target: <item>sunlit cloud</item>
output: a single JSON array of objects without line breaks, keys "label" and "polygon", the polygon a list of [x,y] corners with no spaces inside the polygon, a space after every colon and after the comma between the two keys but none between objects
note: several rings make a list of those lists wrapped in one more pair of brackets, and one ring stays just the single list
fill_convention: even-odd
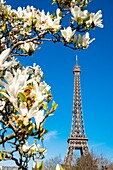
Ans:
[{"label": "sunlit cloud", "polygon": [[105,157],[110,160],[113,160],[113,147],[111,147],[107,146],[105,142],[101,143],[95,143],[91,142],[89,145],[90,151],[93,151],[95,153],[93,154],[102,155]]},{"label": "sunlit cloud", "polygon": [[46,135],[45,133],[44,140],[45,141],[49,141],[49,140],[57,137],[58,136],[58,132],[56,131],[52,131],[48,132]]},{"label": "sunlit cloud", "polygon": [[106,144],[104,143],[93,143],[89,144],[89,145],[91,149],[93,148],[94,149],[100,147],[102,147]]}]

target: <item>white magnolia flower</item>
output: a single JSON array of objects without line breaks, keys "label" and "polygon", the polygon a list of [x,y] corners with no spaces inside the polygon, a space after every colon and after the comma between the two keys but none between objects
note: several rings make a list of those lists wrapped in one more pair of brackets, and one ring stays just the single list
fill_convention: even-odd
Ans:
[{"label": "white magnolia flower", "polygon": [[57,8],[56,12],[56,16],[58,16],[54,19],[53,20],[49,14],[49,16],[47,20],[48,28],[53,29],[55,31],[59,30],[61,27],[60,22],[61,18],[60,14],[61,12],[59,8]]},{"label": "white magnolia flower", "polygon": [[92,43],[95,39],[94,37],[91,41],[90,39],[88,31],[83,37],[83,39],[82,44],[83,48],[87,48],[91,42]]},{"label": "white magnolia flower", "polygon": [[69,42],[73,36],[75,32],[75,29],[73,32],[72,29],[70,26],[65,29],[64,27],[64,30],[61,30],[61,33],[64,38],[67,42]]},{"label": "white magnolia flower", "polygon": [[25,117],[26,115],[26,120],[24,121],[27,121],[26,123],[29,121],[27,120],[33,118],[34,117],[36,124],[38,130],[39,128],[39,126],[42,121],[43,121],[44,117],[44,110],[39,110],[39,106],[37,100],[33,105],[30,110],[28,110],[27,105],[25,102],[21,103],[19,107],[17,105],[16,108],[17,110],[20,114],[20,116],[24,116]]},{"label": "white magnolia flower", "polygon": [[32,18],[30,17],[35,18],[36,16],[36,9],[32,6],[30,6],[28,5],[25,10],[25,8],[22,9],[21,7],[18,7],[17,11],[14,11],[20,19],[21,18],[22,18],[27,21],[28,20]]},{"label": "white magnolia flower", "polygon": [[41,82],[40,81],[43,76],[43,73],[39,65],[36,65],[36,63],[33,63],[33,66],[29,66],[26,68],[28,72],[29,75],[31,75],[31,77],[36,79],[37,82]]},{"label": "white magnolia flower", "polygon": [[40,11],[40,15],[38,15],[38,22],[36,26],[36,27],[41,29],[42,30],[50,29],[54,31],[56,31],[60,29],[61,25],[60,26],[60,21],[61,17],[59,16],[59,12],[60,12],[58,8],[56,12],[57,16],[57,17],[53,19],[49,12],[48,11],[46,15],[43,9],[41,13]]},{"label": "white magnolia flower", "polygon": [[[50,89],[51,87],[45,83],[45,81],[41,82],[40,81],[39,89],[44,96],[45,97],[47,96],[43,94],[47,93]],[[37,96],[38,98],[38,93]]]},{"label": "white magnolia flower", "polygon": [[3,129],[0,123],[0,130],[2,130]]},{"label": "white magnolia flower", "polygon": [[37,45],[32,42],[26,42],[20,46],[21,48],[22,49],[23,49],[27,52],[32,51],[30,52],[34,52],[36,50],[37,46]]},{"label": "white magnolia flower", "polygon": [[0,79],[0,84],[5,87],[5,89],[7,92],[7,94],[3,92],[2,93],[5,97],[9,99],[10,101],[11,102],[16,106],[17,97],[19,92],[23,90],[23,89],[27,84],[28,83],[27,80],[29,76],[27,73],[27,70],[26,69],[22,70],[19,69],[19,68],[15,71],[14,69],[13,71],[13,75],[10,71],[6,71],[5,75],[4,77],[7,83],[6,83],[1,80]]},{"label": "white magnolia flower", "polygon": [[0,5],[3,4],[5,4],[7,2],[3,0],[0,0]]},{"label": "white magnolia flower", "polygon": [[6,101],[4,101],[0,100],[0,111],[2,111],[4,109]]},{"label": "white magnolia flower", "polygon": [[33,117],[34,117],[36,124],[38,130],[39,128],[39,126],[42,121],[43,121],[44,117],[44,110],[39,110],[39,106],[38,101],[36,101],[28,112],[28,115],[29,119]]},{"label": "white magnolia flower", "polygon": [[50,89],[51,87],[44,82],[40,82],[39,86],[38,84],[35,79],[34,81],[33,79],[33,88],[30,95],[31,98],[35,96],[35,101],[31,108],[28,110],[27,105],[24,101],[22,104],[21,102],[19,107],[17,106],[16,108],[18,111],[22,116],[26,116],[30,119],[34,117],[37,127],[37,129],[38,129],[41,122],[43,121],[44,117],[44,110],[39,110],[39,103],[43,101],[47,96],[47,94],[46,94]]},{"label": "white magnolia flower", "polygon": [[88,11],[87,10],[81,11],[81,8],[77,6],[73,7],[75,8],[71,8],[71,12],[73,16],[72,19],[76,21],[79,19],[77,18],[81,18],[82,20],[86,18],[88,14]]},{"label": "white magnolia flower", "polygon": [[17,109],[21,115],[22,116],[24,117],[25,116],[29,114],[28,108],[27,107],[27,103],[25,102],[21,102],[19,106],[19,108],[17,108]]},{"label": "white magnolia flower", "polygon": [[45,81],[39,83],[39,85],[34,79],[33,84],[33,89],[31,93],[31,97],[35,95],[36,101],[39,103],[44,100],[44,98],[48,97],[47,96],[47,93],[50,89],[51,87],[45,83]]},{"label": "white magnolia flower", "polygon": [[[39,128],[39,126],[42,121],[43,121],[44,117],[44,110],[39,110],[39,108],[36,109],[36,107],[33,113],[33,111],[29,113],[29,118],[30,118],[34,117],[36,124],[38,130]],[[33,110],[33,109],[32,108],[32,110]]]},{"label": "white magnolia flower", "polygon": [[34,52],[36,50],[37,46],[37,45],[31,42],[27,43],[29,44],[29,50]]},{"label": "white magnolia flower", "polygon": [[30,151],[33,152],[39,151],[40,145],[40,144],[35,145],[37,144],[32,144],[30,147]]},{"label": "white magnolia flower", "polygon": [[59,30],[61,26],[60,23],[60,18],[59,17],[54,19],[50,18],[52,17],[50,15],[47,20],[45,25],[45,29],[51,29],[55,31]]},{"label": "white magnolia flower", "polygon": [[74,0],[72,0],[70,4],[71,7],[74,7],[76,5],[76,1]]},{"label": "white magnolia flower", "polygon": [[8,62],[6,61],[10,53],[10,48],[9,48],[5,50],[0,54],[0,70],[4,70],[2,69],[6,68],[11,65],[11,62]]},{"label": "white magnolia flower", "polygon": [[6,7],[4,12],[6,13],[4,14],[10,14],[11,12],[11,6],[9,5],[4,6]]},{"label": "white magnolia flower", "polygon": [[102,11],[100,10],[95,14],[96,13],[92,13],[90,14],[90,18],[86,23],[89,27],[92,23],[94,26],[97,26],[101,28],[105,27],[104,26],[102,23]]},{"label": "white magnolia flower", "polygon": [[0,120],[4,119],[3,118],[2,114],[1,116],[0,114]]},{"label": "white magnolia flower", "polygon": [[16,13],[19,18],[22,18],[24,14],[23,15],[23,10],[20,6],[19,8],[18,6],[17,11],[15,10]]},{"label": "white magnolia flower", "polygon": [[40,144],[35,145],[37,144],[33,144],[30,146],[29,147],[28,142],[24,143],[26,144],[23,144],[22,148],[23,152],[29,152],[27,151],[31,152],[35,152],[39,150],[40,146]]},{"label": "white magnolia flower", "polygon": [[60,165],[58,164],[57,163],[56,170],[60,170]]},{"label": "white magnolia flower", "polygon": [[0,39],[1,43],[4,43],[5,41],[5,37],[4,37]]},{"label": "white magnolia flower", "polygon": [[45,23],[47,19],[50,15],[49,11],[48,13],[47,11],[47,15],[46,15],[44,10],[43,9],[41,13],[40,11],[40,20],[41,24]]},{"label": "white magnolia flower", "polygon": [[39,110],[34,116],[36,123],[37,129],[39,129],[39,126],[42,121],[43,121],[44,117],[44,110]]},{"label": "white magnolia flower", "polygon": [[21,115],[22,116],[27,116],[29,119],[35,116],[39,110],[38,106],[38,102],[35,102],[31,108],[32,109],[28,110],[27,105],[27,103],[26,102],[22,102],[22,104],[21,102],[18,108],[17,106],[17,110]]},{"label": "white magnolia flower", "polygon": [[33,65],[32,69],[34,70],[34,74],[37,80],[37,76],[40,75],[38,76],[43,77],[43,73],[39,65],[36,65],[36,63],[33,63]]},{"label": "white magnolia flower", "polygon": [[26,9],[24,11],[24,16],[27,18],[31,18],[31,17],[35,18],[36,16],[36,10],[33,6],[29,6],[29,4]]},{"label": "white magnolia flower", "polygon": [[78,40],[77,44],[78,42],[78,47],[80,47],[82,43],[83,39],[81,35],[82,34],[78,34]]},{"label": "white magnolia flower", "polygon": [[46,30],[47,28],[47,19],[49,18],[50,14],[48,11],[46,15],[44,10],[40,11],[42,12],[39,11],[39,15],[37,15],[38,23],[37,21],[36,27],[37,29]]},{"label": "white magnolia flower", "polygon": [[61,11],[58,7],[56,11],[57,18],[61,18],[60,14],[61,12]]},{"label": "white magnolia flower", "polygon": [[23,143],[22,150],[24,152],[28,152],[30,148],[30,146],[29,146],[27,141],[24,145]]},{"label": "white magnolia flower", "polygon": [[90,39],[88,31],[86,34],[82,36],[79,34],[78,37],[78,47],[81,47],[82,45],[82,48],[88,48],[89,44],[95,40],[95,39],[94,37],[91,41]]}]

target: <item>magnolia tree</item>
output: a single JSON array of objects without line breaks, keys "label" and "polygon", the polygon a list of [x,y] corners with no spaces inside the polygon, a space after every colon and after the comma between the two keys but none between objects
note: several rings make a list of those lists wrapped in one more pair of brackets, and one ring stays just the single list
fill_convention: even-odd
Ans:
[{"label": "magnolia tree", "polygon": [[[45,154],[46,149],[39,144],[39,140],[44,141],[44,135],[47,131],[43,126],[44,122],[46,121],[47,117],[51,116],[56,109],[57,105],[52,99],[52,94],[49,86],[43,79],[43,73],[40,66],[36,65],[24,67],[16,58],[16,56],[31,56],[35,51],[40,48],[44,41],[51,41],[55,43],[59,42],[68,47],[74,50],[81,49],[87,49],[89,45],[94,39],[94,38],[90,40],[90,36],[89,31],[97,26],[103,29],[102,18],[102,14],[100,9],[97,13],[89,12],[86,8],[90,1],[88,0],[53,0],[52,4],[55,4],[56,8],[56,12],[53,14],[48,13],[50,12],[45,13],[44,10],[41,11],[32,6],[28,6],[25,8],[18,7],[18,10],[13,9],[2,0],[0,0],[0,86],[1,84],[0,93],[0,142],[1,146],[0,150],[0,160],[13,160],[19,168],[19,169],[26,170],[28,169],[28,163],[31,159],[35,160],[43,158]],[[39,166],[37,162],[34,169],[38,169]],[[60,169],[60,166],[57,165],[56,170]],[[33,142],[30,146],[29,139]],[[41,163],[40,169],[42,165]]]}]

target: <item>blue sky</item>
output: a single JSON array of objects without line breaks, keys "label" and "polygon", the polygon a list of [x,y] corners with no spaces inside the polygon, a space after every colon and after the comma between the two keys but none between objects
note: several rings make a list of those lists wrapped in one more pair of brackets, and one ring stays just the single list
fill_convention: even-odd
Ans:
[{"label": "blue sky", "polygon": [[[36,51],[33,57],[23,58],[22,57],[21,62],[25,65],[31,65],[35,62],[40,65],[44,73],[45,79],[47,83],[51,86],[54,100],[59,104],[58,108],[53,117],[48,118],[47,122],[45,123],[45,127],[50,131],[46,137],[45,135],[45,143],[44,143],[48,150],[47,159],[51,157],[61,155],[62,158],[64,158],[68,147],[67,140],[70,135],[71,122],[72,116],[72,109],[73,87],[73,70],[75,63],[75,57],[77,53],[79,60],[79,64],[81,67],[81,83],[82,99],[83,113],[86,135],[89,140],[89,148],[98,154],[102,153],[106,157],[112,159],[113,155],[113,40],[113,1],[109,1],[93,0],[93,1],[88,8],[90,12],[95,12],[101,9],[103,14],[104,29],[97,28],[91,32],[91,37],[97,39],[91,44],[87,50],[79,51],[74,51],[70,49],[65,47],[61,44],[55,44],[47,42],[43,45],[39,51]],[[51,1],[49,0],[48,1],[42,0],[23,0],[25,1],[20,0],[16,1],[12,0],[7,0],[7,4],[11,4],[13,8],[17,8],[19,6],[23,6],[32,5],[40,9],[50,10],[52,13],[54,10],[54,5],[52,9],[51,5],[50,7]]]}]

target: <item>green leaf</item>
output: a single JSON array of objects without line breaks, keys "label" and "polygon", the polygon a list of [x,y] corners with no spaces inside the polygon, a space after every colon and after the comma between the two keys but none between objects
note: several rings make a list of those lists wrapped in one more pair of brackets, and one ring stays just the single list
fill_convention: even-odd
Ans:
[{"label": "green leaf", "polygon": [[22,128],[23,124],[22,120],[19,120],[18,123],[19,127]]},{"label": "green leaf", "polygon": [[45,148],[41,148],[38,150],[39,154],[42,154],[46,149]]},{"label": "green leaf", "polygon": [[6,13],[6,17],[8,14],[8,9],[6,7],[6,12],[5,10]]},{"label": "green leaf", "polygon": [[31,124],[28,128],[29,134],[30,136],[32,134],[33,126]]},{"label": "green leaf", "polygon": [[49,116],[53,116],[55,114],[51,113],[50,112]]},{"label": "green leaf", "polygon": [[39,167],[38,170],[42,170],[44,166],[44,162],[41,162]]},{"label": "green leaf", "polygon": [[40,137],[41,137],[49,131],[45,129],[42,129],[44,130],[40,133]]},{"label": "green leaf", "polygon": [[85,18],[85,22],[86,21],[90,20],[90,14]]},{"label": "green leaf", "polygon": [[18,96],[22,102],[25,102],[26,98],[25,94],[21,92],[20,93],[19,91]]},{"label": "green leaf", "polygon": [[59,17],[62,17],[62,12],[60,12],[59,15]]},{"label": "green leaf", "polygon": [[80,0],[77,0],[77,3],[80,4]]},{"label": "green leaf", "polygon": [[56,0],[53,0],[52,3],[52,5],[56,3]]},{"label": "green leaf", "polygon": [[2,27],[2,31],[5,31],[6,29],[6,25],[5,23]]},{"label": "green leaf", "polygon": [[28,128],[29,131],[32,130],[32,129],[33,128],[31,124]]},{"label": "green leaf", "polygon": [[0,161],[3,159],[2,154],[2,152],[0,152]]},{"label": "green leaf", "polygon": [[3,154],[3,158],[4,158],[8,155],[7,154],[5,151]]},{"label": "green leaf", "polygon": [[48,104],[49,103],[45,102],[43,107],[45,111],[46,110],[48,109]]},{"label": "green leaf", "polygon": [[62,168],[61,164],[60,166],[60,170],[64,170],[66,169]]},{"label": "green leaf", "polygon": [[81,25],[83,22],[81,17],[78,17],[77,19],[77,23]]},{"label": "green leaf", "polygon": [[44,166],[44,162],[38,163],[40,162],[36,161],[34,169],[33,167],[32,170],[42,170]]},{"label": "green leaf", "polygon": [[53,101],[52,104],[53,110],[56,110],[58,106],[58,104]]}]

